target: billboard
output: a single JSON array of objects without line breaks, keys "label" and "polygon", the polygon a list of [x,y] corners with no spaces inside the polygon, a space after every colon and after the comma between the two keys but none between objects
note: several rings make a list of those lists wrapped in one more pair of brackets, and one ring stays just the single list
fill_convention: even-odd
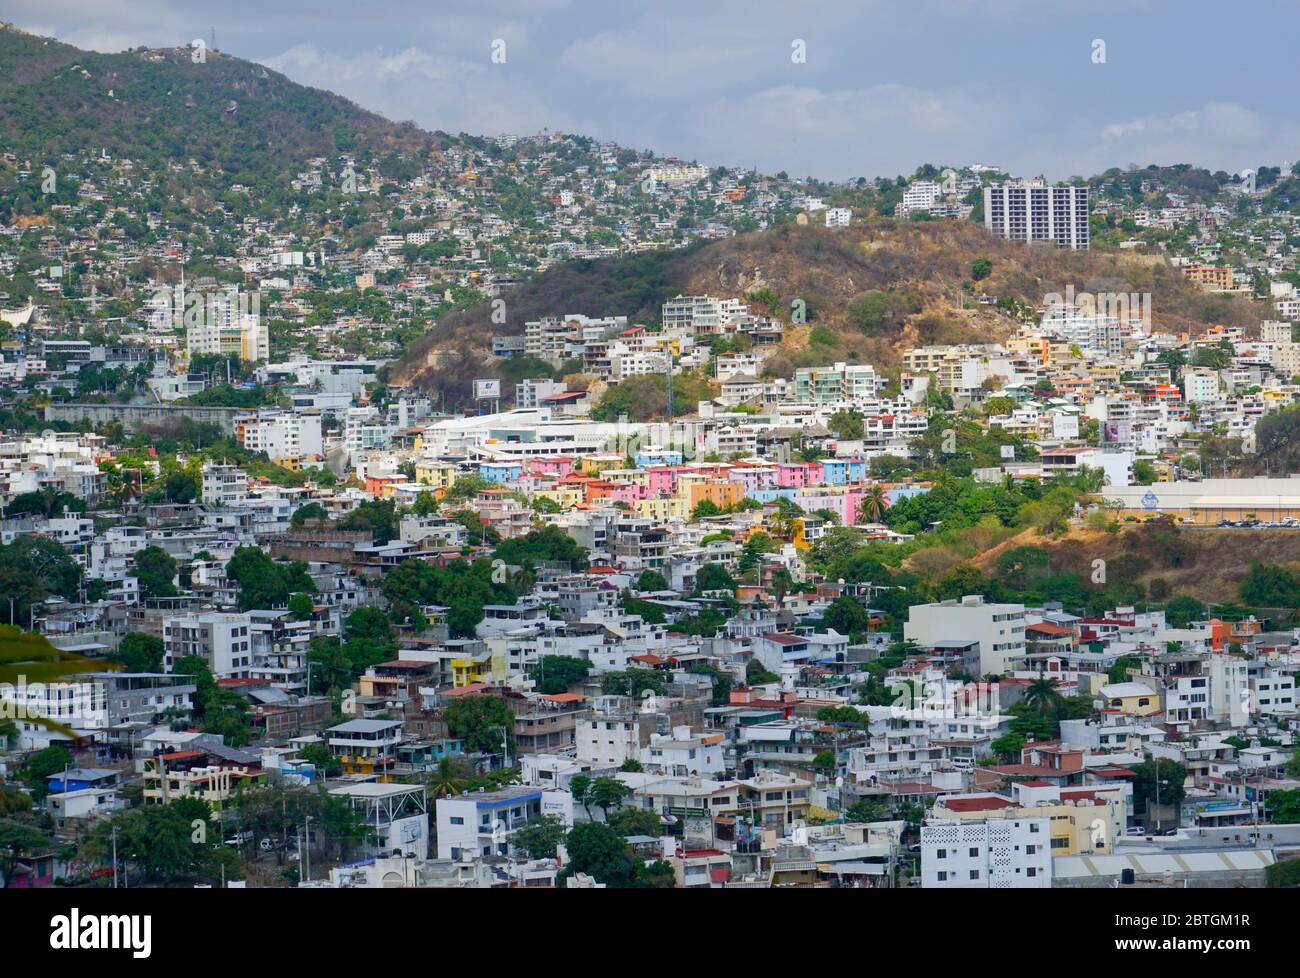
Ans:
[{"label": "billboard", "polygon": [[477,379],[474,383],[474,391],[476,399],[491,399],[500,397],[501,383],[499,379]]},{"label": "billboard", "polygon": [[1130,444],[1133,438],[1132,429],[1132,423],[1128,421],[1105,421],[1102,426],[1103,443],[1112,444]]},{"label": "billboard", "polygon": [[1052,434],[1055,439],[1071,439],[1079,437],[1079,416],[1060,413],[1055,413],[1052,417]]}]

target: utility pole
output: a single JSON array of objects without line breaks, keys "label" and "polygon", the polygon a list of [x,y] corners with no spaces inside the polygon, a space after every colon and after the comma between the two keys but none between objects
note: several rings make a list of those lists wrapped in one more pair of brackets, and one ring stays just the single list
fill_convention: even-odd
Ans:
[{"label": "utility pole", "polygon": [[673,360],[671,347],[666,349],[667,361],[667,369],[666,373],[667,383],[667,418],[670,424],[674,416],[673,377]]},{"label": "utility pole", "polygon": [[118,882],[117,838],[118,830],[118,826],[114,825],[112,828],[112,852],[113,874],[113,888],[117,888]]}]

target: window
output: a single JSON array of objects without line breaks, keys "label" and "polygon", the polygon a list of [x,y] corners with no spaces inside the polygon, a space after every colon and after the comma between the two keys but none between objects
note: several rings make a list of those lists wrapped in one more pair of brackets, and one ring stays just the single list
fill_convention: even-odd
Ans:
[{"label": "window", "polygon": [[1037,874],[1037,869],[1034,867],[1030,867],[1026,869],[1026,877],[1035,877]]},{"label": "window", "polygon": [[946,849],[938,849],[937,852],[936,857],[940,859],[946,859]]},{"label": "window", "polygon": [[937,874],[937,880],[941,882],[946,881],[948,875],[946,871],[939,871]]},{"label": "window", "polygon": [[978,857],[979,853],[978,848],[974,847],[969,847],[969,856],[973,858]]},{"label": "window", "polygon": [[969,875],[970,880],[978,880],[980,877],[979,870],[970,870]]},{"label": "window", "polygon": [[451,816],[450,819],[450,824],[455,825],[464,825],[464,818],[460,816]]}]

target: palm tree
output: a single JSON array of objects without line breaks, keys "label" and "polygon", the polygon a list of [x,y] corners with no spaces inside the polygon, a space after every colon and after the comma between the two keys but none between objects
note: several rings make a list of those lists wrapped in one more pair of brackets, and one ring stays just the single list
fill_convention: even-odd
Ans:
[{"label": "palm tree", "polygon": [[1058,683],[1056,679],[1041,678],[1033,681],[1027,686],[1023,699],[1026,704],[1035,710],[1038,714],[1043,716],[1055,714],[1064,706],[1064,698],[1058,690]]},{"label": "palm tree", "polygon": [[445,757],[439,760],[437,769],[430,775],[427,784],[429,791],[434,798],[442,798],[451,797],[461,794],[468,785],[468,779],[464,777],[463,768],[457,764],[451,758]]},{"label": "palm tree", "polygon": [[858,518],[859,522],[878,523],[889,506],[888,499],[882,486],[877,484],[870,487],[864,495],[860,504]]}]

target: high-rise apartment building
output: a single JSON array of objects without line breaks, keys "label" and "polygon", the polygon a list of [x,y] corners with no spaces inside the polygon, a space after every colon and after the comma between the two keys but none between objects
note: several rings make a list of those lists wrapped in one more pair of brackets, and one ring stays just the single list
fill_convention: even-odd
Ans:
[{"label": "high-rise apartment building", "polygon": [[1055,241],[1060,249],[1089,250],[1089,192],[1087,187],[1058,185],[1052,186],[1042,179],[1009,181],[984,188],[984,204],[985,226],[997,236],[1014,241]]}]

